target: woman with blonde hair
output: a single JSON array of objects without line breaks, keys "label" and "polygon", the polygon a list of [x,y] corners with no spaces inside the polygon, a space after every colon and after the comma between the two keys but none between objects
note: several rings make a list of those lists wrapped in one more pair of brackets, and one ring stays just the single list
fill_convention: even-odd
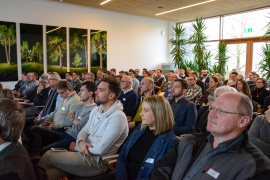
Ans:
[{"label": "woman with blonde hair", "polygon": [[153,167],[155,162],[160,159],[171,150],[178,141],[179,141],[176,137],[172,130],[174,123],[174,117],[169,103],[166,98],[162,96],[155,95],[149,97],[143,102],[141,115],[142,119],[142,123],[134,130],[123,147],[121,151],[117,160],[116,173],[116,179],[138,179],[136,178],[144,179],[148,179],[152,172]]}]

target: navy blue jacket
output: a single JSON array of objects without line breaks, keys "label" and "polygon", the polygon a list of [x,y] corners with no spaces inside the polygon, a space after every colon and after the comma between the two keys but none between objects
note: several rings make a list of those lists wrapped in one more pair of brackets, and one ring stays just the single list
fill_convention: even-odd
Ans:
[{"label": "navy blue jacket", "polygon": [[[193,130],[195,126],[197,118],[197,112],[196,105],[187,99],[187,98],[184,97],[177,101],[178,108],[176,109],[178,110],[173,109],[174,118],[175,120],[175,124],[173,128],[175,135],[179,136],[183,134],[187,134],[192,133]],[[174,100],[176,99],[170,99],[169,102],[171,105]]]},{"label": "navy blue jacket", "polygon": [[[180,140],[176,138],[176,137],[173,131],[167,131],[167,132],[160,134],[156,139],[150,149],[146,155],[142,164],[138,175],[138,179],[148,179],[151,174],[154,167],[154,163],[158,160],[160,159],[166,154],[172,150],[175,144]],[[127,158],[129,151],[131,148],[142,135],[145,131],[145,128],[144,130],[140,130],[141,127],[141,123],[132,133],[126,142],[121,151],[117,160],[116,173],[116,179],[119,180],[124,180],[128,179],[127,168]]]},{"label": "navy blue jacket", "polygon": [[132,116],[134,113],[135,112],[138,100],[139,97],[138,97],[137,93],[133,90],[130,91],[124,94],[124,93],[122,90],[120,96],[119,95],[118,100],[120,100],[123,105],[124,110],[123,111],[126,115],[127,116]]}]

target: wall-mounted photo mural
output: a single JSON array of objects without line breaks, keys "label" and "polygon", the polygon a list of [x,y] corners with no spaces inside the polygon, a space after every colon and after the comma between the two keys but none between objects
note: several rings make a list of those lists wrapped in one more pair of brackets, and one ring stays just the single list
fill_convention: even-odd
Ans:
[{"label": "wall-mounted photo mural", "polygon": [[21,56],[22,68],[22,72],[35,72],[39,75],[40,75],[44,72],[43,67],[43,32],[42,25],[25,24],[21,23],[20,26],[21,46]]},{"label": "wall-mounted photo mural", "polygon": [[12,22],[8,22],[0,21],[0,81],[17,81],[18,79],[17,64],[17,53],[16,42],[17,44],[16,37],[16,24]]},{"label": "wall-mounted photo mural", "polygon": [[70,36],[70,70],[71,72],[75,71],[86,72],[88,71],[88,50],[87,45],[88,47],[87,38],[87,29],[70,28],[69,32]]},{"label": "wall-mounted photo mural", "polygon": [[47,44],[47,66],[48,72],[58,72],[62,79],[64,79],[67,71],[67,65],[66,46],[66,27],[54,26],[46,26]]},{"label": "wall-mounted photo mural", "polygon": [[90,45],[91,53],[90,51],[91,59],[91,72],[97,73],[95,72],[99,69],[103,69],[104,71],[107,67],[107,31],[94,30],[90,30],[90,39],[91,43]]}]

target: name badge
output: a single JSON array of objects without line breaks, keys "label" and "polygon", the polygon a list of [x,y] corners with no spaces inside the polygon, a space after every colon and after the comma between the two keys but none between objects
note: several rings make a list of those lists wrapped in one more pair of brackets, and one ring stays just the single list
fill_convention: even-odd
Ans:
[{"label": "name badge", "polygon": [[65,110],[65,107],[62,107],[62,110]]},{"label": "name badge", "polygon": [[153,164],[154,163],[154,159],[150,158],[149,158],[145,161],[148,163]]},{"label": "name badge", "polygon": [[210,168],[207,172],[207,174],[208,174],[214,178],[217,179],[220,173],[219,173],[214,170]]},{"label": "name badge", "polygon": [[81,118],[79,115],[78,119],[80,120]]}]

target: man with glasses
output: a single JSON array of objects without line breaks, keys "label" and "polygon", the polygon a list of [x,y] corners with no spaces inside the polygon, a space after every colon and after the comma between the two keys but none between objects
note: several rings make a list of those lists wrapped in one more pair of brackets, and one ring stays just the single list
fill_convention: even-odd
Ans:
[{"label": "man with glasses", "polygon": [[202,91],[201,87],[196,84],[197,78],[198,77],[193,74],[190,74],[188,78],[188,82],[189,86],[185,94],[185,97],[189,100],[197,105],[199,104],[202,94]]},{"label": "man with glasses", "polygon": [[[63,133],[65,132],[64,127],[64,120],[67,115],[73,112],[76,107],[81,103],[80,98],[75,91],[74,92],[70,83],[66,81],[61,81],[57,84],[56,88],[58,93],[62,98],[61,100],[60,98],[59,104],[55,111],[44,121],[42,123],[40,126],[35,126],[31,128],[29,133],[30,137],[30,146],[29,155],[32,156],[39,155],[41,149],[46,143],[50,142],[50,138],[54,138],[54,133],[49,132],[51,131],[55,131],[59,133]],[[48,139],[47,141],[45,140]]]},{"label": "man with glasses", "polygon": [[152,174],[151,179],[184,179],[232,179],[236,180],[245,179],[266,179],[270,177],[270,161],[263,153],[250,143],[247,137],[247,127],[252,116],[252,103],[248,96],[237,92],[231,92],[220,95],[209,109],[207,129],[209,132],[195,136],[193,135],[189,135],[185,137],[177,144],[173,150],[156,163]]},{"label": "man with glasses", "polygon": [[86,74],[85,75],[85,81],[87,81],[94,82],[95,76],[93,73],[88,73]]},{"label": "man with glasses", "polygon": [[124,110],[122,111],[127,115],[125,116],[130,116],[134,113],[136,105],[137,105],[138,97],[137,93],[133,90],[132,85],[132,77],[124,75],[121,80],[120,83],[121,88],[122,90],[120,96],[119,95],[118,100],[120,100],[123,105]]},{"label": "man with glasses", "polygon": [[251,92],[255,90],[256,88],[256,82],[259,77],[259,75],[255,73],[254,74],[252,80],[253,83],[248,85],[250,86],[249,87]]}]

